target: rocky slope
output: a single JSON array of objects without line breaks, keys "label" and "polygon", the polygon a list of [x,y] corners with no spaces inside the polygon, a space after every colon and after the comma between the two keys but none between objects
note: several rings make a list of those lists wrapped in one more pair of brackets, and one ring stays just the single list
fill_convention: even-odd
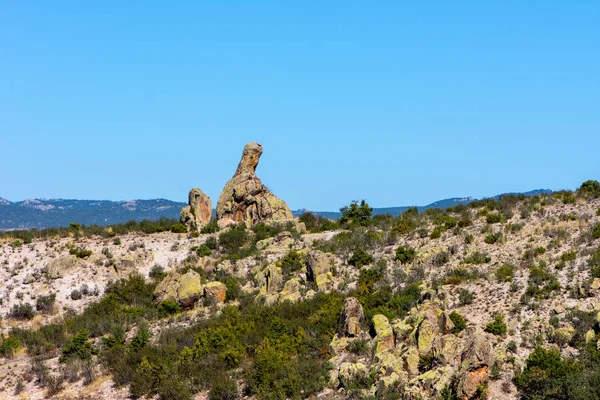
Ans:
[{"label": "rocky slope", "polygon": [[[419,214],[411,209],[399,217],[376,217],[365,227],[351,223],[333,231],[310,233],[296,232],[297,224],[269,231],[232,227],[211,234],[133,233],[111,237],[73,237],[37,239],[27,245],[7,237],[0,246],[1,303],[3,347],[17,329],[36,330],[51,324],[60,324],[99,301],[113,282],[137,272],[148,282],[153,282],[153,303],[143,306],[155,313],[145,317],[151,343],[162,344],[165,332],[177,338],[177,329],[190,329],[193,334],[181,351],[197,351],[206,321],[230,317],[229,306],[244,308],[249,301],[278,309],[286,304],[310,304],[330,292],[335,320],[315,357],[329,363],[318,388],[297,397],[328,398],[393,398],[393,392],[408,398],[519,399],[519,390],[513,381],[536,346],[557,349],[564,358],[577,358],[581,350],[576,343],[599,341],[598,326],[581,323],[582,314],[595,316],[600,310],[600,277],[594,276],[592,259],[600,244],[600,200],[564,193],[528,198],[508,198]],[[115,370],[101,361],[110,355],[106,339],[113,335],[105,332],[97,335],[90,333],[90,341],[99,351],[77,368],[64,362],[65,345],[34,357],[29,346],[20,343],[0,361],[0,398],[43,398],[53,387],[35,375],[41,361],[49,370],[48,376],[62,377],[62,389],[52,394],[57,398],[127,398],[129,384],[113,386]],[[262,346],[241,349],[241,360],[224,369],[236,382],[241,397],[264,398],[249,372]],[[32,318],[15,315],[15,306],[33,304],[51,295],[56,295],[50,307],[40,306]],[[125,341],[140,336],[140,319],[126,324]],[[194,398],[205,398],[216,389],[205,386],[194,393]],[[147,389],[168,399],[161,389]],[[240,245],[231,247],[230,238],[236,237]],[[315,311],[315,325],[323,311]]]}]

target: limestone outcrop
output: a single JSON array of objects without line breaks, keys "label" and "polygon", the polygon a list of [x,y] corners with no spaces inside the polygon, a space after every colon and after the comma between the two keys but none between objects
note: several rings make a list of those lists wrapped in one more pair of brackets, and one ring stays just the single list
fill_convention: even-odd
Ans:
[{"label": "limestone outcrop", "polygon": [[190,190],[188,198],[188,206],[183,207],[180,213],[180,219],[183,224],[186,225],[189,231],[199,230],[210,222],[212,215],[212,204],[211,199],[198,188],[194,188]]},{"label": "limestone outcrop", "polygon": [[293,216],[287,204],[272,193],[267,188],[256,175],[255,171],[263,151],[262,145],[253,142],[247,144],[244,148],[241,160],[234,175],[227,183],[222,191],[217,203],[217,218],[221,227],[242,222],[250,227],[262,222],[280,222],[293,220]]},{"label": "limestone outcrop", "polygon": [[350,297],[346,299],[345,298],[343,310],[340,317],[340,321],[338,331],[341,336],[356,337],[360,335],[361,331],[361,327],[364,323],[365,318],[362,306],[358,300],[354,297]]}]

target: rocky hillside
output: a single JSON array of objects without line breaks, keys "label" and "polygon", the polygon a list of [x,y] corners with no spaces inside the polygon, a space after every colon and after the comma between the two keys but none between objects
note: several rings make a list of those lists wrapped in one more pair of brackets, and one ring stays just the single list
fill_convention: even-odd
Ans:
[{"label": "rocky hillside", "polygon": [[445,209],[407,210],[399,216],[374,215],[366,203],[348,206],[339,223],[308,214],[284,225],[258,223],[249,229],[237,224],[220,230],[213,222],[197,233],[143,233],[134,228],[110,227],[100,230],[75,229],[44,238],[21,238],[4,233],[0,250],[2,337],[0,344],[0,398],[122,399],[133,398],[190,399],[303,399],[441,399],[595,399],[600,391],[600,313],[600,184],[585,183],[579,191],[536,196],[505,196]]}]

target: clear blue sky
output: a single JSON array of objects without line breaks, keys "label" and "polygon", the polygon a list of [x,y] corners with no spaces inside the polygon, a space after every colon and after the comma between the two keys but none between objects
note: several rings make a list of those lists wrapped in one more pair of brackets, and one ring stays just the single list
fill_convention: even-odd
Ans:
[{"label": "clear blue sky", "polygon": [[190,187],[200,187],[216,201],[222,187],[235,171],[244,143],[256,140],[265,150],[257,171],[263,182],[294,209],[334,210],[354,199],[366,199],[372,206],[421,205],[446,197],[479,196],[538,188],[575,188],[585,179],[600,179],[600,1],[591,1],[221,1],[4,1],[0,7],[0,155],[2,162],[0,196],[14,201],[32,197],[107,199],[163,198],[185,200]]}]

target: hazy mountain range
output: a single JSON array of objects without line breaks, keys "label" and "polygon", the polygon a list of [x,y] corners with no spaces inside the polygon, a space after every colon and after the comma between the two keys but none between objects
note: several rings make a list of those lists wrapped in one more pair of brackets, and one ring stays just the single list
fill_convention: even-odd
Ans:
[{"label": "hazy mountain range", "polygon": [[[0,197],[0,230],[43,228],[67,226],[74,221],[85,225],[107,225],[123,223],[132,220],[156,220],[162,217],[173,218],[179,218],[180,209],[187,204],[163,199],[120,201],[98,200],[44,199],[29,199],[22,201],[12,202]],[[446,208],[461,204],[467,204],[476,199],[470,197],[444,199],[424,206],[417,207],[421,211],[431,208]],[[395,216],[406,210],[408,206],[373,208],[373,214],[391,214]],[[312,211],[316,214],[333,219],[339,218],[342,213],[333,211]],[[546,189],[540,189],[522,193],[528,196],[552,192]],[[293,212],[296,217],[309,210],[302,209]]]}]

